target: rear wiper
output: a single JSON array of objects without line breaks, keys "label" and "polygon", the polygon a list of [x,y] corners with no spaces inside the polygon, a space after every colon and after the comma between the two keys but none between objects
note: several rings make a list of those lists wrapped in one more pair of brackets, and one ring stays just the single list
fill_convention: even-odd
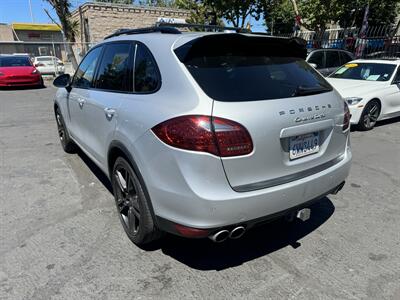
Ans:
[{"label": "rear wiper", "polygon": [[326,87],[310,87],[298,86],[295,90],[292,96],[300,96],[313,95],[331,91],[333,89]]}]

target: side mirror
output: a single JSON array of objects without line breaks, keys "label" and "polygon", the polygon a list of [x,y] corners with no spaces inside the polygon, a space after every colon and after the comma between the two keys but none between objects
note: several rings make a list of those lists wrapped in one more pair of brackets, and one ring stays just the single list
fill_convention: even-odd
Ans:
[{"label": "side mirror", "polygon": [[66,88],[70,93],[71,87],[70,88],[71,81],[71,76],[68,74],[63,74],[59,76],[53,81],[53,85],[56,87],[61,88]]},{"label": "side mirror", "polygon": [[316,69],[318,68],[317,64],[313,63],[309,63],[310,65],[311,66]]}]

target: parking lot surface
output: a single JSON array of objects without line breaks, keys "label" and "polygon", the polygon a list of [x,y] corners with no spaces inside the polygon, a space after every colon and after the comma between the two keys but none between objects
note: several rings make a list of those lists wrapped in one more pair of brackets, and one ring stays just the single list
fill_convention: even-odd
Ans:
[{"label": "parking lot surface", "polygon": [[274,222],[247,233],[242,239],[214,245],[210,240],[188,240],[169,236],[152,249],[145,251],[135,246],[125,235],[118,218],[107,178],[84,154],[68,155],[63,152],[58,140],[53,111],[54,87],[42,89],[0,90],[0,299],[144,299],[148,298],[179,299],[195,298],[216,299],[242,298],[247,299],[400,299],[400,118],[380,123],[372,132],[351,132],[354,159],[350,176],[342,192],[323,199],[312,207],[311,219],[306,222]]}]

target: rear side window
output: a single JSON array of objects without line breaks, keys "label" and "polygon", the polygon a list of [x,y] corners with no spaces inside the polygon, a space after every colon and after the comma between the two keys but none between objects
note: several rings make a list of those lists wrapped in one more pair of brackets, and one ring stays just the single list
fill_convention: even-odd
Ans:
[{"label": "rear side window", "polygon": [[316,65],[318,69],[320,68],[324,68],[324,51],[318,51],[313,53],[312,53],[309,59],[308,58],[308,63],[312,63]]},{"label": "rear side window", "polygon": [[72,85],[73,87],[82,88],[90,88],[94,77],[94,74],[97,62],[101,53],[102,47],[97,47],[90,51],[85,57],[79,66],[74,76]]},{"label": "rear side window", "polygon": [[339,52],[337,51],[327,51],[326,54],[326,68],[330,68],[339,67],[341,64],[339,56]]},{"label": "rear side window", "polygon": [[342,65],[352,60],[352,58],[348,54],[344,52],[340,52],[341,60],[341,65]]},{"label": "rear side window", "polygon": [[285,47],[279,51],[275,51],[280,44],[275,47],[270,46],[271,50],[266,45],[262,48],[251,47],[241,44],[242,39],[229,41],[232,45],[223,44],[219,47],[216,43],[202,46],[194,51],[185,49],[186,55],[183,61],[193,77],[208,96],[216,100],[229,102],[250,101],[286,98],[299,96],[299,90],[309,89],[326,92],[332,89],[325,79],[301,58],[283,55],[287,54],[292,55]]},{"label": "rear side window", "polygon": [[159,87],[161,83],[159,72],[155,61],[149,50],[142,44],[137,43],[136,48],[135,69],[134,76],[134,91],[138,93],[150,93],[156,91]]},{"label": "rear side window", "polygon": [[105,46],[104,52],[98,71],[96,82],[96,88],[105,90],[116,91],[130,91],[128,83],[129,76],[129,72],[132,68],[129,67],[130,63],[130,51],[131,43],[113,43]]}]

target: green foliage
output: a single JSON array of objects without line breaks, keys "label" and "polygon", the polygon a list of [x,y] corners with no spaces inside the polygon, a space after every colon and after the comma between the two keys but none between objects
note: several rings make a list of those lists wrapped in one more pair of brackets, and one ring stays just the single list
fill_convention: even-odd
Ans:
[{"label": "green foliage", "polygon": [[229,21],[236,27],[245,27],[249,17],[259,20],[260,16],[262,12],[262,5],[261,1],[255,0],[234,0],[230,1],[222,0],[204,0],[202,2],[216,13],[219,18],[223,18]]},{"label": "green foliage", "polygon": [[292,32],[295,22],[295,14],[291,0],[268,0],[263,2],[263,6],[265,25],[267,26],[269,31],[274,34],[284,33],[288,33]]},{"label": "green foliage", "polygon": [[[330,22],[338,22],[343,27],[354,26],[361,27],[367,2],[364,0],[354,0],[350,1],[346,0],[336,0],[332,1],[318,0],[304,0],[299,3],[301,13],[307,24],[314,30],[319,27],[322,29]],[[369,0],[369,12],[368,21],[370,26],[383,25],[388,25],[393,23],[398,13],[398,8],[399,0]]]}]

